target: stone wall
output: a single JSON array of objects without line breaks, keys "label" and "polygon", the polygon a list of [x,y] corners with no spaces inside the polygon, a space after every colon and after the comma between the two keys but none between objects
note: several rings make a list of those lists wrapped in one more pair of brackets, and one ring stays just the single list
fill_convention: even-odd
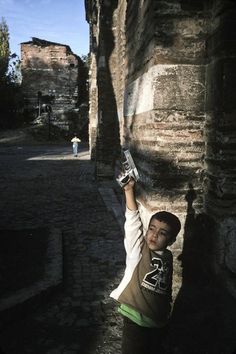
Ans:
[{"label": "stone wall", "polygon": [[158,200],[158,209],[171,209],[179,214],[183,222],[186,212],[186,203],[185,196],[191,184],[198,193],[198,197],[194,202],[195,206],[199,211],[202,207],[202,189],[201,178],[204,168],[203,164],[204,144],[203,132],[204,122],[204,99],[205,95],[204,38],[206,31],[206,24],[203,5],[196,9],[191,7],[184,10],[178,0],[170,2],[160,1],[148,1],[142,6],[137,6],[136,1],[128,1],[126,30],[127,46],[128,74],[126,78],[124,112],[125,141],[133,152],[135,160],[138,165],[145,191],[142,191],[143,197],[150,208],[154,208]]},{"label": "stone wall", "polygon": [[[72,52],[69,46],[48,41],[32,37],[32,41],[21,43],[21,61],[22,83],[22,87],[24,94],[25,100],[30,107],[37,107],[36,116],[40,115],[43,111],[43,103],[51,103],[53,113],[53,119],[56,124],[65,129],[69,129],[71,112],[73,117],[76,113],[76,108],[80,99],[78,89],[78,84],[80,81],[80,87],[84,86],[84,91],[86,84],[86,77],[84,77],[84,64],[80,58]],[[81,86],[80,80],[84,81]],[[40,91],[40,98],[38,94]]]},{"label": "stone wall", "polygon": [[93,1],[86,1],[87,13],[87,18],[90,23],[91,35],[90,61],[91,59],[90,74],[90,145],[92,158],[96,160],[96,173],[98,178],[108,177],[112,177],[114,172],[114,164],[120,153],[120,144],[119,121],[117,99],[117,81],[118,75],[117,68],[119,47],[117,41],[116,30],[116,26],[119,20],[117,17],[117,11],[118,1],[104,2],[100,4],[95,0]]},{"label": "stone wall", "polygon": [[[146,0],[129,0],[105,1],[87,0],[86,4],[87,18],[90,23],[92,63],[90,70],[90,124],[93,129],[90,139],[97,167],[97,176],[111,177],[117,155],[114,151],[118,143],[130,149],[141,176],[138,191],[139,198],[145,205],[148,211],[160,210],[170,210],[178,215],[182,223],[182,236],[173,248],[176,254],[182,252],[183,266],[187,267],[186,260],[195,257],[201,264],[226,278],[235,273],[236,266],[233,255],[236,251],[235,233],[235,125],[234,121],[235,105],[235,16],[236,6],[232,0],[197,1],[179,0],[162,1]],[[236,294],[235,282],[231,281],[228,287]],[[208,235],[204,240],[199,238],[199,234]],[[196,250],[196,243],[200,244]]]},{"label": "stone wall", "polygon": [[216,220],[217,230],[214,241],[214,246],[215,268],[222,280],[236,297],[236,284],[235,280],[236,270],[236,202],[236,125],[235,121],[236,105],[236,4],[232,1],[218,1],[213,1],[213,5],[210,10],[211,17],[209,23],[209,34],[206,44],[207,51],[206,80],[207,85],[206,94],[206,127],[205,131],[206,149],[205,153],[206,175],[206,183],[205,206],[207,213],[213,216]]},{"label": "stone wall", "polygon": [[[98,166],[105,157],[109,148],[100,137],[101,125],[99,121],[102,110],[91,91],[102,89],[97,93],[98,101],[107,89],[105,105],[111,100],[111,92],[116,119],[119,123],[119,137],[122,145],[130,148],[140,171],[142,183],[146,190],[141,192],[144,200],[150,208],[155,207],[157,199],[161,209],[171,208],[181,216],[183,221],[186,210],[186,202],[184,197],[191,183],[199,193],[195,204],[198,209],[202,209],[202,183],[201,178],[204,170],[203,159],[205,145],[203,135],[204,122],[205,74],[205,43],[207,23],[203,3],[183,9],[179,1],[166,2],[149,0],[144,2],[131,1],[111,2],[107,1],[100,5],[95,1],[87,1],[87,13],[93,21],[91,27],[91,36],[93,40],[90,90],[90,124],[99,128],[91,136],[91,143],[94,150],[102,152],[96,156]],[[106,61],[109,71],[109,85],[101,84],[99,74],[96,70],[102,71],[102,66]],[[105,26],[112,30],[113,49],[110,56],[106,48],[112,44],[105,37]],[[111,139],[117,126],[113,120]],[[105,134],[109,134],[109,129],[107,125]],[[106,15],[107,7],[111,13]],[[102,18],[106,19],[104,26]]]}]

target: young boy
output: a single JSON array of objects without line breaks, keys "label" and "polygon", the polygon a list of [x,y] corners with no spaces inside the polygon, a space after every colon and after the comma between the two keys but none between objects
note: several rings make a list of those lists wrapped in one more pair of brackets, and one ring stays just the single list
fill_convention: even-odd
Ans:
[{"label": "young boy", "polygon": [[74,134],[74,136],[71,140],[72,144],[73,142],[72,146],[74,157],[77,157],[78,151],[78,143],[82,141],[76,136],[78,135]]},{"label": "young boy", "polygon": [[122,341],[122,354],[156,354],[163,353],[162,342],[164,330],[170,316],[172,296],[172,281],[173,261],[172,252],[166,248],[175,242],[177,234],[179,233],[181,226],[179,219],[174,215],[165,211],[158,212],[152,216],[146,234],[143,234],[143,227],[135,198],[134,187],[134,180],[131,179],[129,183],[123,187],[125,192],[126,206],[125,239],[124,241],[126,253],[126,267],[124,276],[118,287],[111,293],[111,297],[117,300],[120,304],[119,311],[124,317],[124,323]]}]

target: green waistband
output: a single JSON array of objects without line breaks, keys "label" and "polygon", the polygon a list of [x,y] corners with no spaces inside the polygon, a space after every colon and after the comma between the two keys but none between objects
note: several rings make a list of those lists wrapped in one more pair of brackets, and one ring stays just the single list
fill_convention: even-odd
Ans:
[{"label": "green waistband", "polygon": [[153,327],[157,327],[156,323],[153,320],[146,316],[140,313],[129,306],[122,303],[118,309],[118,312],[124,316],[129,318],[132,321],[139,325],[139,326],[153,328]]}]

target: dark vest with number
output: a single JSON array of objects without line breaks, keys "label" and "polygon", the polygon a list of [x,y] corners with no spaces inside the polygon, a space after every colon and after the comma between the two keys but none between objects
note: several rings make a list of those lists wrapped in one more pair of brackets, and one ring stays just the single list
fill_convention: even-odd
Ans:
[{"label": "dark vest with number", "polygon": [[136,310],[154,320],[158,326],[162,326],[167,323],[171,309],[171,293],[173,265],[173,260],[172,253],[166,249],[163,254],[159,254],[150,250],[145,241],[142,247],[142,256],[133,273],[131,280],[119,297],[118,302],[128,305]]}]

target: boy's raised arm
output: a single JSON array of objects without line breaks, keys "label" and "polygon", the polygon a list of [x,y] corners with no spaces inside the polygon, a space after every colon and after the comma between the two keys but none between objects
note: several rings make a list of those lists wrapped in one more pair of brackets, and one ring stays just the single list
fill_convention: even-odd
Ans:
[{"label": "boy's raised arm", "polygon": [[132,211],[136,211],[138,209],[135,197],[134,188],[135,181],[132,179],[122,188],[124,188],[126,203],[127,208]]}]

